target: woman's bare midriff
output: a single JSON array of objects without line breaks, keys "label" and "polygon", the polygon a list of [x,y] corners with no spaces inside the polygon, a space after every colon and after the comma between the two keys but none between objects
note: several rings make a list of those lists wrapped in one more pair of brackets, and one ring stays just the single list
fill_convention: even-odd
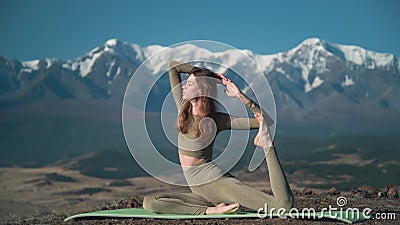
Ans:
[{"label": "woman's bare midriff", "polygon": [[193,166],[197,165],[202,162],[206,160],[207,159],[201,158],[197,158],[181,154],[179,154],[179,156],[180,162],[183,167],[189,166]]}]

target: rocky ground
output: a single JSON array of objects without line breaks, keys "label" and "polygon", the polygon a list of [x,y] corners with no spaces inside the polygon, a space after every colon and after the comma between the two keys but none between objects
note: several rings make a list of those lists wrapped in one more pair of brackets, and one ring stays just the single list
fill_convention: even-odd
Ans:
[{"label": "rocky ground", "polygon": [[[353,190],[349,193],[342,193],[334,188],[318,193],[310,189],[305,189],[295,193],[295,207],[299,210],[303,208],[312,208],[319,210],[326,208],[330,205],[333,207],[338,207],[337,200],[339,196],[347,198],[347,204],[342,208],[359,208],[357,209],[371,208],[373,216],[379,215],[393,218],[379,219],[371,219],[358,224],[400,224],[400,203],[399,198],[400,190],[400,186],[389,185],[385,187],[379,188],[368,186],[362,186]],[[27,217],[20,216],[7,219],[3,224],[99,224],[271,224],[337,224],[339,221],[325,219],[323,220],[308,220],[271,218],[261,219],[199,219],[177,220],[143,219],[99,219],[71,220],[67,222],[62,222],[65,218],[73,214],[101,210],[116,209],[130,207],[141,207],[143,196],[132,196],[128,204],[128,199],[121,199],[110,202],[104,202],[104,204],[84,211],[76,209],[74,212],[39,213],[35,215]]]}]

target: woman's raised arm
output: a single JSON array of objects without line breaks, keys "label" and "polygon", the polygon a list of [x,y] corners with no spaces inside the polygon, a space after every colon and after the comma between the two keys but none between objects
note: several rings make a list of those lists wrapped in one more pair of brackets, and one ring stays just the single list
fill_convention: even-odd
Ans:
[{"label": "woman's raised arm", "polygon": [[[267,112],[262,109],[257,103],[250,99],[242,93],[238,87],[230,80],[226,78],[222,75],[222,83],[227,87],[225,91],[226,94],[231,97],[237,98],[251,110],[254,114],[261,113],[263,116],[268,126],[271,126],[274,122]],[[250,121],[250,129],[258,127],[254,125],[257,123],[253,123],[258,120],[253,119],[249,119]],[[240,127],[234,127],[235,121],[232,121],[232,129],[244,129]],[[236,124],[238,125],[243,124],[244,121],[239,121],[241,122]],[[243,118],[236,118],[233,120],[239,120],[239,119],[243,120]]]},{"label": "woman's raised arm", "polygon": [[189,64],[176,61],[171,61],[169,64],[169,76],[172,93],[177,107],[179,112],[182,102],[182,86],[181,81],[182,81],[180,73],[190,73],[195,67]]}]

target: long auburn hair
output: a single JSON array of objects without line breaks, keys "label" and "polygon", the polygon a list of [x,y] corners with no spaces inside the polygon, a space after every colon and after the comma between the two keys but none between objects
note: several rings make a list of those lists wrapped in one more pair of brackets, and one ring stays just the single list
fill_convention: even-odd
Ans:
[{"label": "long auburn hair", "polygon": [[199,121],[204,118],[207,117],[214,119],[216,112],[216,105],[213,98],[217,98],[217,83],[212,78],[220,79],[215,73],[208,69],[195,67],[192,70],[190,74],[193,74],[196,78],[196,82],[200,88],[200,95],[194,98],[194,99],[198,101],[200,106],[200,119],[196,120],[196,124],[191,125],[195,120],[192,113],[192,104],[188,100],[184,102],[181,108],[178,116],[177,125],[178,132],[182,132],[184,134],[188,133],[191,126],[195,127],[196,138],[199,138],[202,132],[207,133],[210,129],[211,124],[205,124],[205,126],[199,126]]}]

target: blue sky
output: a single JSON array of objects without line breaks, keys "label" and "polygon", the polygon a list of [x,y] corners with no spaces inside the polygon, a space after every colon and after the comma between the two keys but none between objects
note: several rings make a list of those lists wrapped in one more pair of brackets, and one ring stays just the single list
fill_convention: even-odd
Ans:
[{"label": "blue sky", "polygon": [[46,57],[66,59],[72,59],[80,56],[111,38],[144,46],[156,44],[166,46],[185,41],[200,39],[220,41],[241,49],[248,49],[260,54],[271,54],[288,50],[310,37],[319,37],[330,42],[355,45],[374,51],[393,53],[400,57],[400,1],[392,0],[303,0],[257,1],[253,0],[243,1],[213,0],[191,1],[157,1],[151,0],[131,1],[117,0],[111,1],[87,0],[0,0],[0,54],[21,60],[27,60]]}]

